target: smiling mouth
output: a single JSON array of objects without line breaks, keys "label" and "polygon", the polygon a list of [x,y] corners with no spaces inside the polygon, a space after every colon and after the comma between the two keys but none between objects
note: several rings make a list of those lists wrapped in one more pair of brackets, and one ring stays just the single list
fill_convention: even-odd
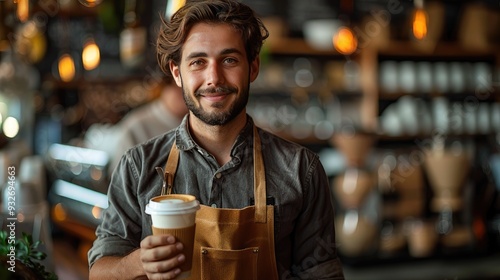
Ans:
[{"label": "smiling mouth", "polygon": [[200,97],[212,98],[213,97],[224,97],[230,94],[238,92],[237,91],[237,89],[233,87],[221,86],[217,87],[213,87],[205,89],[199,89],[199,90],[195,92],[195,96]]},{"label": "smiling mouth", "polygon": [[209,101],[214,102],[219,102],[225,99],[228,95],[229,94],[217,94],[213,95],[203,95],[199,96]]}]

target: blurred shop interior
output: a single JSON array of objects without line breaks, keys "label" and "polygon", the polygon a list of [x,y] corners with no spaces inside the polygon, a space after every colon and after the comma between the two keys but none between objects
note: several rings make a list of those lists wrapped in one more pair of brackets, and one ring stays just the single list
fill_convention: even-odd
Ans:
[{"label": "blurred shop interior", "polygon": [[[271,34],[262,49],[260,76],[252,85],[248,111],[257,124],[287,139],[303,144],[318,153],[331,180],[332,198],[336,208],[336,236],[347,279],[500,279],[500,117],[500,2],[496,0],[469,1],[439,0],[390,1],[374,0],[243,0],[258,12]],[[2,229],[7,230],[9,185],[16,189],[17,233],[24,231],[43,242],[40,249],[48,253],[44,263],[58,273],[60,279],[87,279],[86,253],[93,241],[95,229],[107,204],[106,191],[110,177],[107,171],[110,160],[106,138],[112,127],[128,113],[159,97],[158,83],[163,75],[157,66],[154,44],[161,17],[170,15],[184,1],[88,0],[0,0],[0,182],[2,186]],[[77,255],[73,264],[64,256],[68,251]],[[15,179],[7,172],[15,166]]]}]

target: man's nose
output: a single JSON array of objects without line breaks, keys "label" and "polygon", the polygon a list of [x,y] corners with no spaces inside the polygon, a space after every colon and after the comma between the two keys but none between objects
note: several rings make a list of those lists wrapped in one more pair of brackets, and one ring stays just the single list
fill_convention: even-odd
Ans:
[{"label": "man's nose", "polygon": [[206,78],[207,86],[216,86],[222,84],[224,81],[224,77],[220,63],[214,62],[215,63],[210,63],[208,67],[207,68]]}]

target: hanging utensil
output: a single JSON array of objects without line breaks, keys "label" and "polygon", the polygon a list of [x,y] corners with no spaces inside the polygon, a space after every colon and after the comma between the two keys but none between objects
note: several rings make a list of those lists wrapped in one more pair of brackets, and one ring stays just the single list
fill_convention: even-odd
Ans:
[{"label": "hanging utensil", "polygon": [[157,167],[155,168],[158,174],[159,174],[163,181],[162,186],[161,195],[164,195],[166,193],[167,179],[166,173],[165,173],[161,167]]}]

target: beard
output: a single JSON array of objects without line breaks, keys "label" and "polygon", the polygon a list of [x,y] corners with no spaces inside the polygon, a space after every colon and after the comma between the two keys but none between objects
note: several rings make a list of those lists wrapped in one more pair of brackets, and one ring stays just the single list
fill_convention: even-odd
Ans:
[{"label": "beard", "polygon": [[[237,94],[237,89],[233,87],[227,86],[212,87],[205,89],[200,89],[195,92],[193,97],[188,93],[186,91],[185,87],[182,87],[184,99],[188,109],[199,119],[208,125],[217,126],[225,125],[234,119],[242,112],[248,103],[249,95],[249,84],[231,105],[227,110],[224,110],[210,113],[202,108],[200,103],[196,104],[194,99],[206,94],[221,93],[229,95],[232,94]],[[222,108],[223,104],[219,103],[215,103],[210,106],[213,108]]]}]

